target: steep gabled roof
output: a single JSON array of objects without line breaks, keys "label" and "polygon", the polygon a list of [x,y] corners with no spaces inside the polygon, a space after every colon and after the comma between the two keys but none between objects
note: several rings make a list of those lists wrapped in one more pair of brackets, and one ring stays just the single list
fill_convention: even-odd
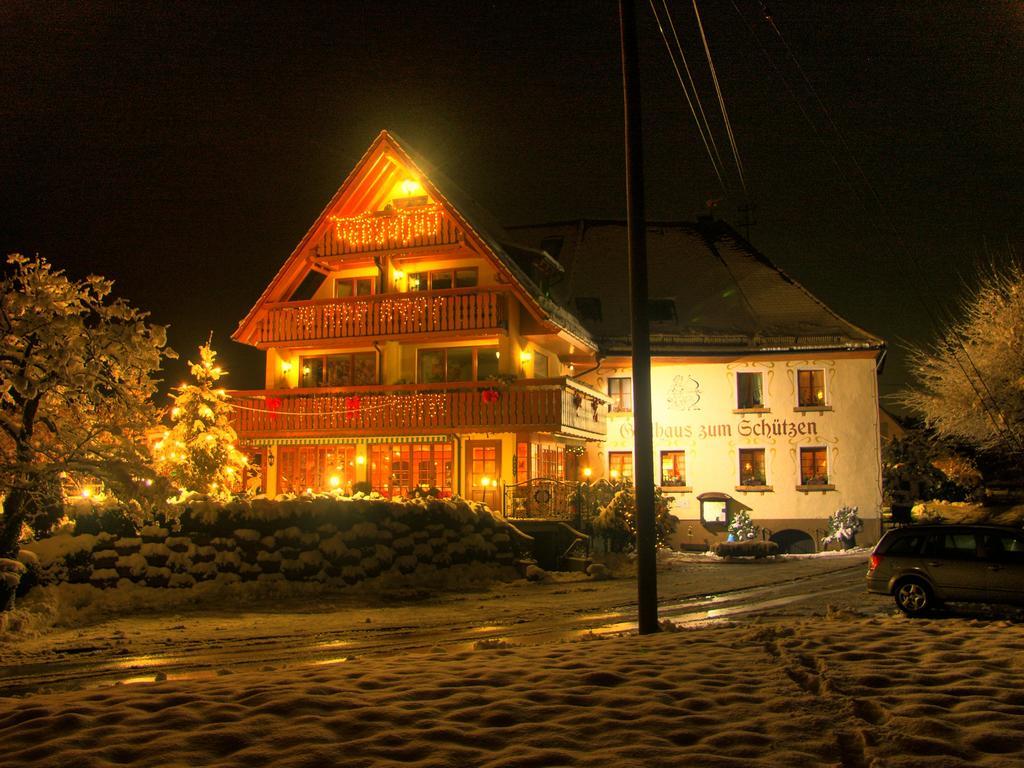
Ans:
[{"label": "steep gabled roof", "polygon": [[379,208],[385,194],[408,174],[415,175],[431,198],[445,208],[483,253],[491,256],[496,265],[509,281],[527,308],[538,320],[551,326],[554,331],[564,331],[584,346],[597,348],[586,329],[569,314],[547,300],[523,267],[523,263],[532,256],[541,261],[547,255],[526,245],[515,245],[507,232],[493,217],[427,161],[386,130],[378,135],[269,284],[232,336],[237,341],[246,341],[262,306],[269,302],[286,301],[313,267],[308,255],[329,223],[329,216],[350,216]]},{"label": "steep gabled roof", "polygon": [[[676,317],[651,323],[652,352],[657,355],[706,354],[761,351],[882,349],[885,342],[838,315],[754,248],[722,221],[649,223],[647,241],[650,299],[670,300]],[[606,355],[630,354],[630,325],[626,229],[623,221],[583,221],[509,228],[518,239],[536,244],[554,237],[563,237],[559,258],[568,276],[557,287],[562,304],[577,312]],[[590,302],[590,312],[582,312],[579,300],[598,299],[600,306]]]}]

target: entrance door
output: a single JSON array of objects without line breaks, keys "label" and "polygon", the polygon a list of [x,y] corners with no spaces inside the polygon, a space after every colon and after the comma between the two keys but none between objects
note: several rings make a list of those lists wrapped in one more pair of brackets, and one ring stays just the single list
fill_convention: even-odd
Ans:
[{"label": "entrance door", "polygon": [[493,509],[500,510],[501,506],[500,493],[501,441],[466,441],[468,499],[483,502]]}]

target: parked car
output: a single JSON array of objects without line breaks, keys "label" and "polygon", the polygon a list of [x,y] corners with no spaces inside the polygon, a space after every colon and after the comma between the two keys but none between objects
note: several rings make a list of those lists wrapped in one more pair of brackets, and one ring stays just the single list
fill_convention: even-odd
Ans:
[{"label": "parked car", "polygon": [[880,540],[871,555],[867,575],[867,589],[872,593],[893,595],[898,608],[911,617],[920,615],[947,601],[997,603],[1024,605],[1024,530],[1012,527],[989,525],[920,525],[889,530]]}]

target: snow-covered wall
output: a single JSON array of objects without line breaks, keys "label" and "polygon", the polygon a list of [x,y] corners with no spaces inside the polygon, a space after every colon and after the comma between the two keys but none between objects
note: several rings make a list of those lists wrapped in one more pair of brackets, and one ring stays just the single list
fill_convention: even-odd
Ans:
[{"label": "snow-covered wall", "polygon": [[366,498],[340,498],[326,495],[220,503],[198,500],[187,503],[174,526],[149,525],[130,536],[102,531],[96,534],[60,534],[28,544],[25,548],[37,555],[41,583],[88,583],[101,588],[115,587],[124,580],[153,587],[187,588],[206,580],[316,581],[332,584],[352,584],[390,572],[405,574],[443,569],[455,564],[481,563],[512,567],[525,536],[485,507],[458,499],[401,501]]}]

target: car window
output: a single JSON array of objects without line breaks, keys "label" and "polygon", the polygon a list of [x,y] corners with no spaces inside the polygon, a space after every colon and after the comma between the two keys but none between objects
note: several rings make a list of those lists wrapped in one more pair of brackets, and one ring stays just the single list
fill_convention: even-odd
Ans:
[{"label": "car window", "polygon": [[923,535],[906,535],[895,539],[888,548],[884,554],[887,556],[915,556],[919,554],[924,540]]},{"label": "car window", "polygon": [[981,554],[984,558],[998,561],[1024,564],[1024,538],[1010,533],[1002,534],[987,534],[983,537],[982,550]]},{"label": "car window", "polygon": [[926,556],[936,557],[948,559],[976,559],[978,546],[974,533],[935,533],[928,537],[924,552]]}]

